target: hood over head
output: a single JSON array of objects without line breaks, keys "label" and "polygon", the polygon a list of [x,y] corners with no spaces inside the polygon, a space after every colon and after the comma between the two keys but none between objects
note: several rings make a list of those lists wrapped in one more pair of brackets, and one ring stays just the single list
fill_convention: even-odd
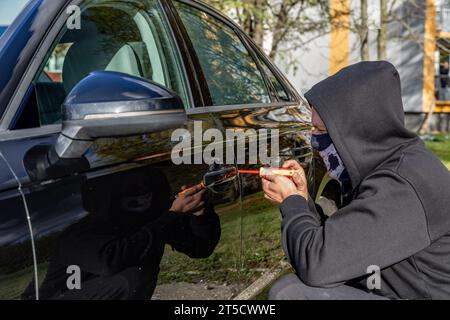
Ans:
[{"label": "hood over head", "polygon": [[401,87],[399,73],[392,64],[383,61],[375,62],[361,62],[345,68],[336,74],[318,83],[305,94],[306,99],[321,117],[342,160],[349,173],[354,188],[377,167],[395,154],[404,144],[418,138],[415,134],[406,129],[404,123],[404,113],[401,94]]}]

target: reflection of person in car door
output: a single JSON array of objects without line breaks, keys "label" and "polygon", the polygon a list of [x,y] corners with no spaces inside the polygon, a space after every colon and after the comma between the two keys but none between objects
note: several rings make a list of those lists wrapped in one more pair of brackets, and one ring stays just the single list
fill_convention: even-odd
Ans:
[{"label": "reflection of person in car door", "polygon": [[[194,258],[205,258],[212,254],[220,237],[220,222],[218,216],[207,202],[207,192],[200,186],[191,189],[172,202],[170,187],[164,175],[158,170],[149,167],[99,178],[86,182],[83,188],[83,205],[91,214],[81,221],[63,232],[53,252],[45,279],[40,288],[40,299],[150,299],[155,288],[159,271],[159,265],[164,252],[165,243],[171,245],[174,249]],[[78,266],[81,271],[81,289],[69,290],[66,283],[68,278],[67,268],[72,265]],[[23,295],[33,297],[31,285]]]},{"label": "reflection of person in car door", "polygon": [[420,138],[405,128],[399,74],[393,66],[386,62],[364,62],[346,68],[315,86],[305,95],[313,109],[313,147],[318,150],[332,178],[341,182],[343,192],[349,199],[348,203],[323,222],[314,211],[307,190],[307,181],[300,165],[293,161],[285,163],[285,167],[298,171],[292,180],[283,177],[268,176],[263,179],[263,186],[267,198],[281,205],[284,250],[296,272],[281,279],[274,285],[270,293],[271,299],[450,299],[450,175],[447,169],[424,145]]}]

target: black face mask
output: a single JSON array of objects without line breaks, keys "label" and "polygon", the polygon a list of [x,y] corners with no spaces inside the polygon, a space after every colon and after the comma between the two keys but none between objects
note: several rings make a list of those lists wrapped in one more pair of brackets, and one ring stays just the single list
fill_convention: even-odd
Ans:
[{"label": "black face mask", "polygon": [[345,196],[351,189],[351,181],[347,170],[335,147],[329,134],[328,133],[324,134],[316,135],[313,134],[311,138],[311,144],[314,149],[318,151],[320,155],[323,160],[329,174],[331,178],[340,181],[342,186],[342,192]]}]

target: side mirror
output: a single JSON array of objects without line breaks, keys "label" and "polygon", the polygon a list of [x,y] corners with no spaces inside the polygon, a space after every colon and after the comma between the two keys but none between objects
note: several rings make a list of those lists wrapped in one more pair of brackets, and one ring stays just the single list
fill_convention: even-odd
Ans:
[{"label": "side mirror", "polygon": [[62,129],[54,148],[58,157],[64,159],[70,159],[81,158],[94,140],[98,138],[128,136],[150,133],[179,127],[184,125],[187,118],[181,98],[161,85],[144,79],[117,72],[107,71],[94,71],[76,85],[68,95],[62,107],[63,116]]}]

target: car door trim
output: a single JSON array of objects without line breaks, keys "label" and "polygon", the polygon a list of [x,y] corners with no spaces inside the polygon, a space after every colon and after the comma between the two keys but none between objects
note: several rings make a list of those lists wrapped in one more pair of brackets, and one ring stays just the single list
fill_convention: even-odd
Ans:
[{"label": "car door trim", "polygon": [[[188,46],[185,41],[182,31],[176,20],[176,16],[174,14],[169,0],[157,0],[161,8],[173,41],[180,59],[181,66],[184,73],[185,83],[186,81],[191,107],[193,108],[197,105],[203,105],[203,97],[196,74],[193,68]],[[191,108],[185,107],[186,110]]]},{"label": "car door trim", "polygon": [[170,18],[171,26],[177,38],[177,42],[180,42],[183,46],[184,53],[183,57],[185,64],[189,69],[189,73],[199,96],[195,105],[195,107],[200,107],[210,105],[212,104],[212,99],[206,79],[197,54],[190,38],[184,24],[175,7],[172,0],[160,0],[164,5],[168,15]]},{"label": "car door trim", "polygon": [[290,98],[294,100],[306,102],[306,99],[300,94],[297,91],[286,77],[264,52],[251,40],[249,36],[244,33],[243,32],[242,36],[246,39],[248,43],[256,53],[259,57],[258,57],[269,69],[274,75],[283,87],[288,94]]},{"label": "car door trim", "polygon": [[47,135],[55,134],[61,132],[62,124],[55,124],[53,125],[48,125],[40,127],[26,129],[14,130],[8,130],[0,132],[0,142],[8,141],[17,140],[25,138],[30,138]]},{"label": "car door trim", "polygon": [[248,42],[248,40],[243,34],[240,30],[234,30],[234,31],[238,38],[239,38],[243,45],[246,49],[256,65],[260,73],[266,88],[267,93],[270,97],[272,103],[274,102],[278,102],[282,101],[279,97],[273,85],[265,71],[262,65],[260,60],[252,47]]},{"label": "car door trim", "polygon": [[251,109],[269,108],[292,107],[299,106],[299,102],[295,101],[291,101],[289,102],[282,102],[264,103],[246,104],[218,106],[212,106],[202,107],[191,109],[187,111],[187,115],[193,115],[209,113],[214,113],[230,111],[236,110]]}]

